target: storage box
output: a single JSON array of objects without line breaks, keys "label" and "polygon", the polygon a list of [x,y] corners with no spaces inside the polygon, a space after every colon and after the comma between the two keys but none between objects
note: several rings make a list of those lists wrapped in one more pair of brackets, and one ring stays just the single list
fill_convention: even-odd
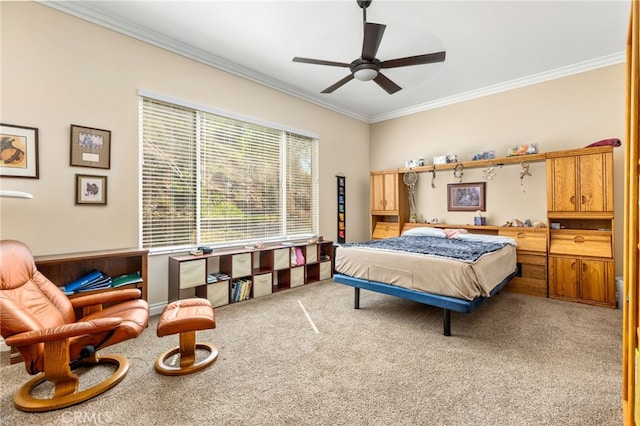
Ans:
[{"label": "storage box", "polygon": [[323,280],[331,278],[332,271],[331,270],[331,263],[329,260],[328,262],[324,262],[320,263],[320,269],[319,280]]},{"label": "storage box", "polygon": [[251,253],[243,253],[239,254],[234,254],[232,257],[232,278],[241,277],[251,275],[252,271]]},{"label": "storage box", "polygon": [[207,298],[211,303],[215,307],[226,305],[229,303],[229,280],[225,280],[219,282],[207,285]]},{"label": "storage box", "polygon": [[281,249],[274,250],[274,270],[280,270],[288,268],[290,265],[290,248],[283,248]]},{"label": "storage box", "polygon": [[180,265],[180,275],[179,279],[180,285],[180,289],[186,289],[199,286],[205,284],[206,280],[206,259],[193,260],[195,261],[182,262]]},{"label": "storage box", "polygon": [[272,273],[266,273],[264,274],[254,275],[253,290],[253,297],[255,298],[270,294],[272,293]]},{"label": "storage box", "polygon": [[318,261],[318,246],[315,244],[311,244],[306,246],[305,252],[306,256],[306,264],[310,264],[314,263]]},{"label": "storage box", "polygon": [[305,267],[302,266],[298,267],[294,267],[290,269],[290,286],[291,288],[303,285],[304,283],[304,268]]}]

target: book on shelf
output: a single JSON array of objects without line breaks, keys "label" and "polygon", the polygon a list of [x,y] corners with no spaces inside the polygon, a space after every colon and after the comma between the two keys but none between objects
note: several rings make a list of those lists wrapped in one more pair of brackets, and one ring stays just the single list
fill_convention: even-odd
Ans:
[{"label": "book on shelf", "polygon": [[119,287],[124,285],[140,283],[143,281],[140,271],[128,274],[124,274],[113,278],[111,286],[114,288]]},{"label": "book on shelf", "polygon": [[102,289],[111,288],[112,284],[112,279],[109,275],[102,273],[101,276],[95,279],[83,286],[75,290],[76,293],[92,291]]},{"label": "book on shelf", "polygon": [[71,295],[75,293],[85,292],[103,289],[119,287],[125,285],[138,283],[142,282],[142,275],[138,272],[121,275],[117,277],[113,278],[107,274],[98,270],[94,270],[67,284],[59,287],[66,295]]},{"label": "book on shelf", "polygon": [[232,301],[236,302],[248,299],[250,298],[250,292],[252,284],[252,281],[248,279],[240,279],[232,282]]},{"label": "book on shelf", "polygon": [[85,286],[89,285],[92,281],[102,278],[103,273],[97,270],[94,270],[86,274],[71,282],[59,287],[63,292],[68,293],[72,293]]}]

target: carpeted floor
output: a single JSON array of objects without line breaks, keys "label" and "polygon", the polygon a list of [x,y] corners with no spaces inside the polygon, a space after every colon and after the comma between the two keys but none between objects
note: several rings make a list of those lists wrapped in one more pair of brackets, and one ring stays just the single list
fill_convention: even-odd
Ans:
[{"label": "carpeted floor", "polygon": [[[84,404],[46,413],[24,413],[13,408],[13,392],[29,379],[22,364],[8,366],[5,352],[0,370],[0,424],[9,425],[109,424],[114,425],[545,425],[622,425],[621,390],[621,311],[503,292],[472,314],[452,314],[452,337],[442,336],[442,313],[438,309],[393,297],[362,291],[359,311],[353,309],[353,289],[330,280],[215,309],[218,328],[198,333],[198,340],[214,342],[221,352],[218,361],[206,370],[188,376],[168,377],[156,374],[153,367],[157,354],[177,344],[177,336],[158,338],[155,333],[157,317],[152,317],[149,328],[137,339],[104,349],[102,353],[121,353],[132,361],[128,376],[114,388]],[[100,371],[83,372],[81,383],[91,383]]]}]

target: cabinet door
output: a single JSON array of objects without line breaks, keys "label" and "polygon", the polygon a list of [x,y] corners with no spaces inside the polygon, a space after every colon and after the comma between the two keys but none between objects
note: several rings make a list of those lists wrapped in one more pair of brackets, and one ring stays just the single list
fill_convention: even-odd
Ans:
[{"label": "cabinet door", "polygon": [[548,172],[548,181],[551,187],[547,188],[548,194],[548,211],[575,211],[577,208],[577,180],[576,182],[577,171],[576,156],[568,156],[549,159],[547,164]]},{"label": "cabinet door", "polygon": [[579,298],[578,288],[579,272],[579,260],[575,259],[555,257],[549,256],[549,262],[550,266],[549,273],[549,296],[556,296],[570,298]]},{"label": "cabinet door", "polygon": [[395,211],[398,209],[397,200],[397,173],[384,173],[382,174],[375,174],[371,176],[371,211]]},{"label": "cabinet door", "polygon": [[576,202],[579,211],[608,211],[612,210],[612,191],[608,189],[612,182],[612,168],[608,166],[607,162],[609,154],[601,153],[599,154],[591,154],[579,156],[578,176],[579,186],[578,198]]},{"label": "cabinet door", "polygon": [[614,262],[590,260],[580,260],[580,281],[581,299],[613,305],[615,302],[615,294],[613,281],[614,269]]}]

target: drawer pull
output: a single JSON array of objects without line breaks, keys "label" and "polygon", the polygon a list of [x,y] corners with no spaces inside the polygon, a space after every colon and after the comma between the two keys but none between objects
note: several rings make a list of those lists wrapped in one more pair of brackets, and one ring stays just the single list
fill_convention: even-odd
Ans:
[{"label": "drawer pull", "polygon": [[585,241],[584,237],[580,236],[576,236],[574,239],[574,242],[577,243],[584,243]]},{"label": "drawer pull", "polygon": [[574,205],[575,205],[575,196],[571,196],[570,199],[570,203]]},{"label": "drawer pull", "polygon": [[520,232],[517,234],[517,238],[525,238],[526,236],[526,234],[522,232]]}]

